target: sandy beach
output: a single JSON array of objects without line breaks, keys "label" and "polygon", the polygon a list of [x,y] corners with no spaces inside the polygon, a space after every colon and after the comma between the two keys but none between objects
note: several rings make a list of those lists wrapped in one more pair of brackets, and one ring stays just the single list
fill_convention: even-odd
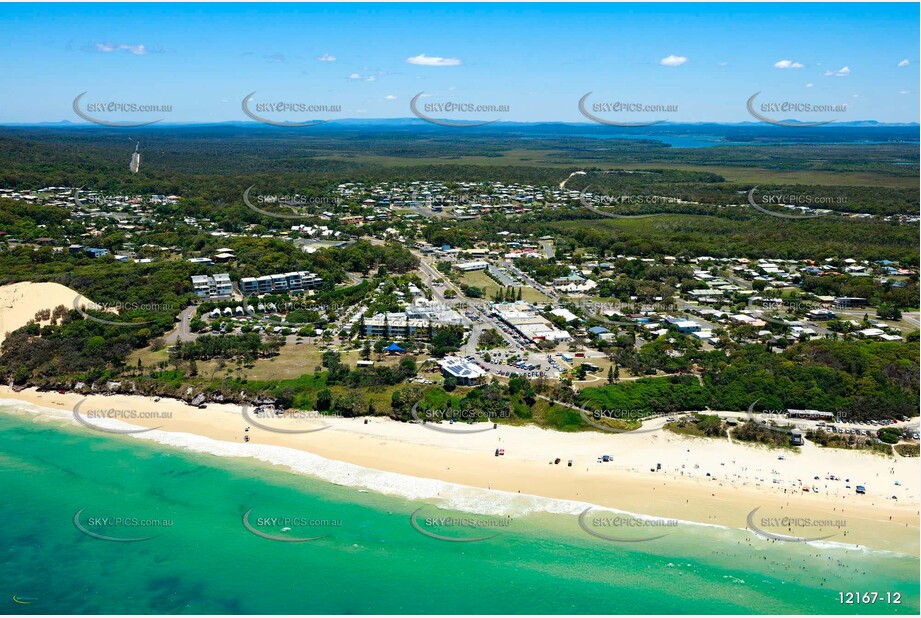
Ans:
[{"label": "sandy beach", "polygon": [[[663,431],[638,434],[562,433],[531,427],[508,427],[468,434],[443,433],[417,424],[402,423],[383,418],[359,419],[266,419],[253,417],[257,424],[246,422],[240,406],[211,404],[205,409],[194,408],[180,401],[117,395],[105,396],[25,390],[17,393],[0,386],[0,400],[16,400],[37,413],[44,407],[69,413],[70,417],[56,416],[85,431],[94,431],[73,419],[72,412],[77,404],[82,418],[90,419],[96,410],[118,410],[114,417],[138,427],[156,427],[160,441],[170,443],[169,436],[199,436],[232,446],[243,455],[265,446],[282,447],[296,458],[298,452],[319,469],[316,457],[369,469],[495,491],[586,503],[647,515],[745,529],[751,510],[760,507],[759,516],[807,518],[843,522],[834,528],[792,529],[785,534],[815,537],[833,534],[827,541],[915,555],[919,554],[919,487],[918,460],[815,447],[810,442],[798,453],[680,436]],[[261,428],[256,424],[281,429],[324,429],[307,433],[278,433]],[[440,427],[460,431],[485,428],[491,425],[444,425]],[[855,495],[854,486],[866,485],[867,495]],[[611,463],[598,463],[600,455],[612,455]],[[348,483],[363,486],[357,475]],[[505,456],[495,457],[497,447],[505,450]],[[98,421],[102,427],[125,426]],[[386,492],[388,488],[377,485],[369,489]]]}]

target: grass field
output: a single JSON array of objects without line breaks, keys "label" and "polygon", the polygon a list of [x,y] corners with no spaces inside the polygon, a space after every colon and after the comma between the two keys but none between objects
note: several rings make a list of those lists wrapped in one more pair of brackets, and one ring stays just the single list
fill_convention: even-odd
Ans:
[{"label": "grass field", "polygon": [[[222,378],[226,376],[239,377],[261,381],[294,379],[306,374],[313,374],[316,367],[321,366],[323,352],[327,349],[305,342],[299,345],[288,343],[281,347],[277,356],[258,360],[250,366],[241,366],[235,361],[225,362],[222,368],[219,360],[199,361],[197,367],[200,376]],[[136,366],[138,359],[146,366],[155,366],[160,362],[169,360],[167,348],[154,352],[147,348],[133,352],[127,362],[129,367]],[[340,351],[341,362],[354,368],[356,361],[360,359],[360,350]],[[395,365],[399,363],[400,357],[388,356],[379,357],[373,353],[371,358],[376,364]]]},{"label": "grass field", "polygon": [[[501,286],[488,276],[485,271],[472,271],[464,274],[460,279],[465,284],[483,289],[487,300],[492,299],[494,294],[499,290]],[[522,294],[522,300],[534,303],[542,303],[551,300],[530,286],[522,285],[522,286],[516,286],[516,294],[518,287],[520,287]]]}]

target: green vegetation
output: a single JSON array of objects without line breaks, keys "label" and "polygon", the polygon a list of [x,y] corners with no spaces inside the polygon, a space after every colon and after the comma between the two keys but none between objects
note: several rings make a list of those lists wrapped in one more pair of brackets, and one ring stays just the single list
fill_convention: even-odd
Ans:
[{"label": "green vegetation", "polygon": [[724,438],[726,434],[726,427],[724,422],[716,415],[711,415],[695,413],[695,414],[683,417],[674,422],[667,423],[664,427],[667,430],[683,435],[708,438]]},{"label": "green vegetation", "polygon": [[[612,325],[573,306],[587,326],[608,325],[616,339],[595,344],[610,357],[608,384],[573,392],[571,382],[515,379],[470,390],[448,380],[442,389],[408,383],[426,367],[413,356],[354,370],[335,352],[331,325],[350,308],[365,303],[372,313],[399,309],[417,277],[418,261],[404,243],[359,240],[392,228],[413,242],[415,230],[397,218],[345,200],[332,215],[307,214],[297,223],[326,226],[348,244],[308,253],[292,223],[255,212],[242,204],[243,189],[329,199],[339,184],[439,180],[448,184],[478,180],[557,187],[574,170],[589,172],[572,178],[566,188],[610,196],[661,196],[680,199],[605,207],[626,214],[667,214],[643,219],[610,219],[589,211],[573,200],[520,217],[491,215],[465,222],[444,218],[423,222],[420,234],[428,242],[466,248],[509,240],[499,233],[520,234],[525,244],[552,235],[558,255],[571,255],[575,267],[592,260],[613,264],[593,274],[616,273],[596,289],[597,298],[639,304],[697,286],[691,266],[616,257],[703,256],[826,260],[838,265],[846,257],[918,264],[917,229],[891,221],[829,217],[799,221],[770,218],[745,206],[745,192],[758,183],[762,192],[843,198],[833,209],[845,213],[916,214],[918,201],[916,144],[897,143],[904,131],[882,127],[872,136],[883,144],[814,144],[817,134],[806,128],[782,144],[760,127],[727,127],[725,139],[750,145],[690,149],[665,146],[651,129],[646,140],[609,139],[606,129],[510,127],[464,135],[435,128],[312,128],[308,139],[297,128],[283,135],[270,128],[212,127],[137,129],[138,138],[157,137],[138,175],[125,169],[125,144],[112,142],[110,130],[6,127],[0,130],[0,187],[81,186],[111,195],[180,194],[177,203],[143,203],[133,212],[93,219],[93,230],[67,209],[0,198],[0,285],[20,281],[56,281],[117,312],[118,326],[86,319],[71,307],[59,307],[9,335],[0,352],[0,379],[22,385],[71,388],[80,382],[102,390],[119,381],[141,393],[186,397],[189,390],[227,399],[270,397],[282,405],[347,415],[386,414],[405,420],[415,401],[506,412],[499,422],[536,424],[564,431],[589,429],[570,402],[595,410],[620,410],[622,418],[604,420],[628,429],[642,416],[708,408],[728,410],[806,408],[844,412],[856,420],[916,414],[919,385],[917,331],[900,343],[831,339],[773,346],[725,342],[713,351],[674,330],[656,339]],[[228,271],[233,280],[292,270],[317,272],[324,284],[297,300],[287,317],[297,334],[323,340],[293,352],[278,339],[246,331],[201,336],[168,349],[162,337],[173,328],[179,311],[195,302],[189,277]],[[868,314],[897,319],[903,310],[917,306],[918,277],[878,278],[829,274],[802,280],[804,293],[869,298]],[[443,261],[437,269],[458,283],[467,298],[549,300],[530,287],[504,288],[481,272],[461,275]],[[521,257],[516,265],[543,283],[571,273],[568,263]],[[429,333],[435,358],[457,351],[464,341],[461,328],[438,328]],[[725,428],[709,414],[668,426],[695,435],[724,435]],[[154,260],[146,264],[67,251],[74,241]],[[777,445],[779,433],[746,424],[733,430],[733,438]],[[189,263],[188,258],[213,256],[226,245],[236,257],[220,267]],[[204,303],[190,326],[197,335],[207,331],[206,312],[237,303]],[[499,333],[489,329],[480,336],[480,350],[504,345]],[[276,360],[290,377],[300,361],[300,377],[278,380],[270,368]],[[378,341],[359,352],[366,360],[385,343]],[[363,226],[343,221],[345,214],[366,216]],[[632,376],[667,375],[619,382],[620,370]],[[860,142],[864,130],[855,128],[845,141]],[[116,313],[89,311],[93,317],[110,321]],[[266,301],[281,305],[292,298],[272,294]],[[234,321],[212,320],[212,332]],[[823,439],[828,447],[840,444],[837,436]]]},{"label": "green vegetation", "polygon": [[704,368],[703,378],[710,396],[709,405],[712,409],[729,410],[744,410],[757,401],[755,410],[796,408],[846,412],[851,419],[864,420],[916,415],[919,386],[919,350],[917,345],[906,342],[886,342],[815,340],[792,345],[780,354],[768,352],[763,346],[751,345],[733,350],[728,354],[717,352],[701,355],[699,362]]},{"label": "green vegetation", "polygon": [[872,438],[863,437],[847,434],[835,434],[829,433],[823,430],[807,431],[805,438],[820,446],[828,448],[834,448],[854,450],[866,450],[885,455],[892,455],[892,447],[890,443],[879,442]]},{"label": "green vegetation", "polygon": [[498,348],[505,346],[505,341],[497,330],[493,328],[489,328],[481,333],[477,342],[477,350],[488,350]]},{"label": "green vegetation", "polygon": [[700,386],[695,378],[688,376],[677,376],[664,378],[648,378],[612,385],[582,389],[579,393],[579,403],[590,410],[643,410],[643,416],[656,414],[701,409],[706,406],[707,396],[705,389]]},{"label": "green vegetation", "polygon": [[747,421],[734,428],[730,432],[732,439],[742,442],[756,443],[773,448],[793,448],[792,441],[792,436],[789,432],[783,431],[779,431],[768,426],[762,425],[751,421]]},{"label": "green vegetation", "polygon": [[919,457],[919,444],[898,444],[893,447],[897,453],[901,456],[906,457]]}]

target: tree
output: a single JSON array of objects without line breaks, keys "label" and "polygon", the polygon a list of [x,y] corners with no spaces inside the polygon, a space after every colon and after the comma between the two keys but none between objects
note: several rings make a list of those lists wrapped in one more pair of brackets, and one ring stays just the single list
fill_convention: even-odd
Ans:
[{"label": "tree", "polygon": [[332,401],[332,397],[331,393],[329,389],[321,389],[317,394],[316,406],[318,411],[325,411],[330,409]]},{"label": "tree", "polygon": [[371,349],[371,345],[369,340],[365,339],[360,355],[363,360],[369,360],[371,355],[372,350]]},{"label": "tree", "polygon": [[898,306],[890,303],[881,303],[877,308],[877,317],[889,320],[901,320],[902,314]]},{"label": "tree", "polygon": [[454,391],[457,387],[458,383],[457,379],[453,376],[449,376],[445,378],[443,387],[445,391],[450,392]]},{"label": "tree", "polygon": [[613,371],[613,366],[610,366],[608,371],[607,378],[607,383],[609,384],[613,384],[615,380],[614,369]]}]

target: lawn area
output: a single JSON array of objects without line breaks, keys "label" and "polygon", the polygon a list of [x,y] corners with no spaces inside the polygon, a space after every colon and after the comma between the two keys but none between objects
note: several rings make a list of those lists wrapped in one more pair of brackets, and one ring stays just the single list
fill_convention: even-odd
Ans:
[{"label": "lawn area", "polygon": [[[501,286],[488,276],[485,271],[473,271],[464,274],[459,280],[466,285],[478,287],[485,291],[485,299],[491,300],[494,294],[499,290]],[[533,303],[541,303],[548,302],[550,299],[533,288],[533,287],[526,285],[516,286],[516,291],[520,287],[522,294],[522,300]]]},{"label": "lawn area", "polygon": [[[235,361],[224,361],[224,367],[218,359],[197,362],[199,375],[208,378],[214,377],[222,378],[228,375],[260,381],[294,379],[306,374],[313,374],[316,367],[321,366],[323,352],[327,349],[305,342],[298,344],[290,342],[281,347],[277,356],[258,360],[251,366],[242,367]],[[128,367],[135,367],[139,358],[145,367],[155,366],[160,362],[169,360],[167,348],[153,353],[149,347],[133,352],[127,361]],[[360,349],[340,352],[341,362],[354,368],[356,361],[360,359]],[[396,356],[386,356],[380,357],[372,352],[371,360],[376,364],[397,365],[402,357]],[[421,362],[425,358],[416,357]]]}]

